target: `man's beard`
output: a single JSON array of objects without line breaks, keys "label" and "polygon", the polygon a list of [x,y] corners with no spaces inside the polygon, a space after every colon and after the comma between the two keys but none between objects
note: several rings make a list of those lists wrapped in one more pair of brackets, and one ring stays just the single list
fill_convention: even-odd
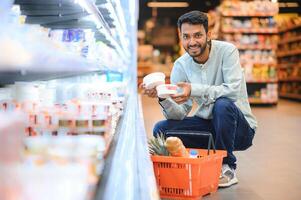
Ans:
[{"label": "man's beard", "polygon": [[[194,57],[192,58],[198,57],[204,53],[206,49],[207,45],[207,43],[202,44],[204,45],[198,44],[191,46],[190,45],[187,49],[185,48],[184,48],[187,53],[192,57]],[[199,48],[199,52],[197,53],[191,53],[189,49],[191,47],[197,47]]]}]

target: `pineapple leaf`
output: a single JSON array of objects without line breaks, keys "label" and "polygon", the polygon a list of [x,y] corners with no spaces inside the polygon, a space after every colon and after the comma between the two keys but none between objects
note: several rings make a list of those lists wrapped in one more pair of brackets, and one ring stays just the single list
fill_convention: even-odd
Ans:
[{"label": "pineapple leaf", "polygon": [[164,134],[160,132],[157,137],[155,137],[151,138],[148,142],[149,153],[153,155],[161,155],[168,156],[169,154],[169,153],[165,146],[165,138]]}]

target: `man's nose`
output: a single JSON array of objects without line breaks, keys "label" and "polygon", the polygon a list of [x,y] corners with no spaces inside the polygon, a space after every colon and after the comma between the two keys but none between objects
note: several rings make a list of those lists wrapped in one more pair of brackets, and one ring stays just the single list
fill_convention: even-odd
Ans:
[{"label": "man's nose", "polygon": [[196,44],[196,42],[194,38],[195,37],[191,37],[189,41],[189,45],[191,46]]}]

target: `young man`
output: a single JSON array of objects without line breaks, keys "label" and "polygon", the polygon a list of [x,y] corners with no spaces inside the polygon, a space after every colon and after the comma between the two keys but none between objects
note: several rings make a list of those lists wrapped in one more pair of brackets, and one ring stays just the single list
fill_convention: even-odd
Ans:
[{"label": "young man", "polygon": [[[236,164],[236,158],[233,153],[234,150],[244,150],[251,146],[257,125],[256,118],[252,115],[247,95],[246,84],[240,64],[238,51],[236,47],[230,43],[214,40],[210,40],[210,32],[208,32],[208,19],[206,14],[198,11],[192,11],[181,16],[178,20],[178,26],[182,43],[186,53],[176,60],[173,67],[171,75],[171,83],[176,84],[182,89],[181,93],[166,99],[159,99],[159,103],[167,120],[161,121],[156,124],[153,131],[154,136],[157,136],[159,132],[165,133],[169,131],[202,131],[211,132],[215,140],[216,149],[223,149],[227,150],[227,156],[223,161],[222,173],[219,182],[219,187],[227,187],[237,183],[238,181],[235,174]],[[193,117],[186,117],[192,107],[192,99],[199,105]],[[144,93],[151,97],[156,97],[156,89],[148,90],[145,89]]]}]

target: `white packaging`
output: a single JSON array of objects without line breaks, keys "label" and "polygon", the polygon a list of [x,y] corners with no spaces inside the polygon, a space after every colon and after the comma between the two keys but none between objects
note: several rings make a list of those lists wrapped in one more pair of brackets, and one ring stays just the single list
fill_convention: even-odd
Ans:
[{"label": "white packaging", "polygon": [[152,89],[159,85],[164,84],[165,84],[165,74],[161,72],[156,72],[149,74],[143,78],[143,84],[144,84],[146,89]]},{"label": "white packaging", "polygon": [[177,93],[178,86],[171,84],[163,84],[156,87],[158,97],[161,98],[166,98],[170,97],[170,95],[178,94]]}]

